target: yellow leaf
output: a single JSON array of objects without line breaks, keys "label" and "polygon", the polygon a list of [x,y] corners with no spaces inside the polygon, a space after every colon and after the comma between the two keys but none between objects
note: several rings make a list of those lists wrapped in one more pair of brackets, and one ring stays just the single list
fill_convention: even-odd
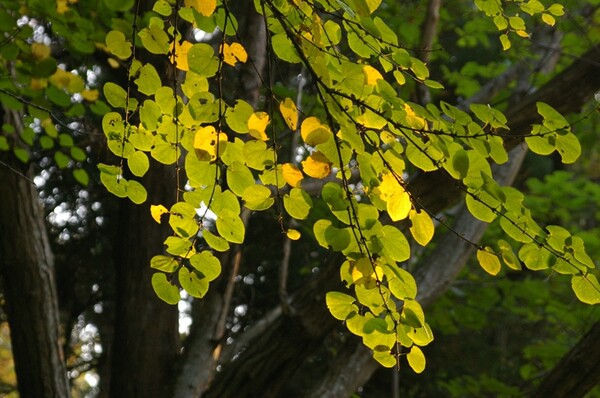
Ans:
[{"label": "yellow leaf", "polygon": [[369,65],[367,65],[363,67],[363,72],[365,76],[365,80],[367,85],[376,85],[378,80],[384,79],[383,78],[380,72],[376,69]]},{"label": "yellow leaf", "polygon": [[32,78],[30,82],[30,88],[34,90],[41,90],[47,87],[47,79],[41,78]]},{"label": "yellow leaf", "polygon": [[410,351],[407,355],[407,359],[410,366],[416,373],[421,373],[424,371],[426,364],[426,360],[424,355],[421,349],[417,345],[413,345]]},{"label": "yellow leaf", "polygon": [[425,246],[429,243],[432,238],[434,234],[434,225],[432,220],[430,216],[424,211],[420,211],[418,212],[413,209],[409,210],[409,218],[411,222],[410,232],[414,238],[420,245]]},{"label": "yellow leaf", "polygon": [[50,47],[40,43],[33,43],[31,46],[31,51],[34,58],[34,59],[39,60],[37,61],[46,59],[50,57],[51,51]]},{"label": "yellow leaf", "polygon": [[67,0],[57,0],[56,3],[56,10],[58,14],[63,14],[69,10],[70,8],[68,7]]},{"label": "yellow leaf", "polygon": [[377,281],[383,280],[384,272],[382,267],[378,265],[374,266],[368,258],[362,258],[352,263],[351,268],[351,275],[353,283],[357,285],[364,285],[368,289],[376,287]]},{"label": "yellow leaf", "polygon": [[297,240],[301,237],[301,233],[298,231],[294,229],[289,229],[286,234],[289,239],[292,240]]},{"label": "yellow leaf", "polygon": [[165,206],[161,205],[151,205],[150,209],[152,217],[156,222],[160,224],[161,222],[161,216],[164,214],[169,213],[169,212]]},{"label": "yellow leaf", "polygon": [[331,172],[331,166],[332,164],[327,157],[323,154],[318,151],[311,155],[304,161],[302,163],[304,173],[311,177],[321,179],[327,177]]},{"label": "yellow leaf", "polygon": [[249,118],[247,122],[249,130],[249,134],[253,137],[260,140],[267,141],[268,138],[265,132],[266,128],[270,121],[267,112],[254,112]]},{"label": "yellow leaf", "polygon": [[282,103],[281,101],[279,108],[284,120],[290,129],[294,132],[297,128],[298,116],[298,111],[296,106],[294,102],[290,98],[286,98]]},{"label": "yellow leaf", "polygon": [[108,58],[107,61],[110,67],[114,69],[116,69],[120,67],[120,65],[118,61],[116,59],[112,58]]},{"label": "yellow leaf", "polygon": [[210,161],[214,161],[217,157],[217,150],[219,155],[223,153],[227,144],[227,136],[222,132],[218,134],[218,140],[216,129],[212,126],[206,126],[201,128],[195,133],[193,146],[196,154],[199,160]]},{"label": "yellow leaf", "polygon": [[543,22],[550,26],[554,26],[555,24],[555,18],[551,15],[546,13],[542,13],[542,18]]},{"label": "yellow leaf", "polygon": [[531,36],[524,30],[516,30],[515,34],[516,33],[519,36],[524,38],[528,38]]},{"label": "yellow leaf", "polygon": [[234,66],[238,61],[244,63],[247,61],[248,56],[246,50],[239,42],[235,42],[231,44],[226,43],[221,47],[221,51],[223,55],[224,62],[232,66]]},{"label": "yellow leaf", "polygon": [[322,125],[319,119],[315,117],[308,117],[302,122],[301,129],[301,135],[304,141],[307,145],[314,146],[328,141],[331,135],[331,132],[327,126]]},{"label": "yellow leaf", "polygon": [[177,69],[184,71],[189,71],[189,66],[187,56],[188,52],[193,45],[190,41],[183,41],[182,43],[178,44],[174,51],[174,43],[175,42],[171,43],[170,50],[171,54],[174,54],[170,58],[171,63],[176,63]]},{"label": "yellow leaf", "polygon": [[412,207],[410,197],[404,188],[400,183],[399,179],[393,173],[387,173],[382,176],[382,182],[377,188],[381,199],[385,201],[387,210],[390,217],[393,221],[398,221],[406,218],[408,215]]},{"label": "yellow leaf", "polygon": [[99,97],[99,91],[94,89],[95,90],[87,90],[82,91],[81,94],[83,98],[87,101],[92,102],[96,101]]},{"label": "yellow leaf", "polygon": [[187,7],[192,7],[201,14],[208,17],[212,15],[216,9],[217,1],[215,0],[185,0],[184,4]]},{"label": "yellow leaf", "polygon": [[419,130],[427,130],[427,124],[425,120],[421,117],[417,116],[414,111],[409,105],[405,103],[404,105],[405,111],[407,115],[406,118],[406,122],[409,127]]},{"label": "yellow leaf", "polygon": [[486,247],[483,249],[478,249],[477,254],[477,258],[481,267],[488,273],[494,276],[498,274],[501,268],[501,264],[499,259],[496,254],[495,255],[490,247]]},{"label": "yellow leaf", "polygon": [[286,163],[282,165],[282,173],[286,183],[292,187],[296,188],[300,187],[302,181],[304,177],[298,167],[290,163]]},{"label": "yellow leaf", "polygon": [[50,81],[57,87],[62,89],[68,87],[70,83],[72,74],[60,68],[59,67],[51,77],[50,75]]}]

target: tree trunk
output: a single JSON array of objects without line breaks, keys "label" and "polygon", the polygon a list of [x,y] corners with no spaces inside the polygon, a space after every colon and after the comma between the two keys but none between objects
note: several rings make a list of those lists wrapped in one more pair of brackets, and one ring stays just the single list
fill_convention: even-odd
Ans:
[{"label": "tree trunk", "polygon": [[2,280],[6,311],[11,332],[12,347],[20,397],[25,398],[53,397],[62,398],[70,396],[69,386],[62,349],[61,336],[59,332],[59,314],[54,275],[54,261],[46,230],[44,212],[34,185],[31,180],[21,173],[25,173],[25,168],[4,159],[0,167],[0,272]]},{"label": "tree trunk", "polygon": [[548,397],[559,398],[575,398],[582,397],[600,382],[600,322],[596,322],[588,332],[559,362],[542,380],[533,394],[531,394],[531,398],[544,398]]},{"label": "tree trunk", "polygon": [[113,351],[111,355],[111,397],[145,398],[169,396],[173,385],[173,366],[180,349],[178,329],[178,306],[167,305],[156,296],[151,285],[151,278],[153,271],[150,267],[151,257],[162,252],[164,238],[169,235],[168,225],[157,226],[150,216],[149,204],[162,204],[169,208],[175,198],[175,179],[173,175],[173,166],[154,165],[147,173],[142,183],[148,190],[148,199],[143,205],[136,205],[125,199],[121,200],[115,239],[117,243],[114,256],[116,269],[117,291],[115,318],[115,329]]}]

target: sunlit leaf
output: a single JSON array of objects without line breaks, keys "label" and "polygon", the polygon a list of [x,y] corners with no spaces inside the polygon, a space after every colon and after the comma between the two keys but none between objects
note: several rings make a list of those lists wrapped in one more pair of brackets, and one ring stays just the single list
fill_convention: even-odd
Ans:
[{"label": "sunlit leaf", "polygon": [[294,218],[298,220],[304,219],[308,216],[309,212],[312,207],[312,200],[308,194],[304,190],[297,188],[292,188],[290,192],[284,196],[283,200],[284,206],[288,214]]},{"label": "sunlit leaf", "polygon": [[206,278],[202,278],[196,270],[189,270],[185,267],[181,267],[178,273],[178,279],[181,286],[187,293],[193,297],[200,298],[204,297],[204,296],[208,290],[208,281]]},{"label": "sunlit leaf", "polygon": [[426,364],[426,360],[424,355],[422,351],[417,345],[411,347],[410,351],[407,355],[407,360],[411,368],[417,373],[422,373],[425,369]]},{"label": "sunlit leaf", "polygon": [[331,169],[332,164],[326,156],[321,153],[322,152],[317,151],[310,155],[306,160],[302,161],[302,165],[304,173],[313,178],[322,179],[330,175]]},{"label": "sunlit leaf", "polygon": [[185,0],[184,3],[186,7],[192,7],[201,14],[208,17],[212,15],[215,11],[217,4],[217,0]]},{"label": "sunlit leaf", "polygon": [[596,304],[600,303],[600,285],[595,275],[589,274],[584,275],[573,275],[571,282],[572,288],[576,295],[578,299],[584,303],[589,304]]},{"label": "sunlit leaf", "polygon": [[304,177],[302,173],[296,165],[290,163],[286,163],[282,165],[282,170],[283,176],[287,184],[291,186],[297,188],[301,186],[301,182]]},{"label": "sunlit leaf", "polygon": [[268,188],[263,185],[252,185],[246,188],[245,188],[242,195],[242,199],[244,200],[244,204],[248,209],[256,211],[262,211],[267,209],[271,207],[274,203],[275,199],[271,197],[271,192]]},{"label": "sunlit leaf", "polygon": [[161,216],[169,212],[167,208],[162,205],[151,205],[150,208],[152,218],[158,223],[160,224],[161,222]]},{"label": "sunlit leaf", "polygon": [[170,283],[167,279],[166,274],[161,272],[157,272],[152,275],[151,283],[154,290],[158,297],[162,300],[169,304],[173,305],[178,303],[180,299],[179,289],[174,285]]},{"label": "sunlit leaf", "polygon": [[326,305],[330,312],[336,319],[343,320],[347,319],[353,312],[358,312],[358,307],[353,303],[357,300],[353,297],[343,293],[333,291],[326,294]]},{"label": "sunlit leaf", "polygon": [[294,229],[288,229],[287,233],[286,231],[286,236],[291,240],[296,240],[300,239],[301,235],[302,234],[298,231]]},{"label": "sunlit leaf", "polygon": [[221,273],[221,265],[217,257],[214,256],[209,250],[204,250],[199,253],[197,253],[190,257],[189,262],[196,270],[200,272],[207,281],[211,281],[217,278]]},{"label": "sunlit leaf", "polygon": [[319,144],[327,142],[330,138],[332,134],[328,127],[322,125],[319,119],[315,117],[309,117],[304,119],[301,125],[301,135],[304,141],[308,145],[315,146]]},{"label": "sunlit leaf", "polygon": [[215,235],[205,228],[202,232],[202,235],[208,245],[213,249],[220,252],[224,252],[230,249],[229,243],[223,238]]},{"label": "sunlit leaf", "polygon": [[279,104],[279,109],[287,126],[293,131],[296,131],[297,127],[298,119],[298,110],[294,102],[290,98],[287,98]]},{"label": "sunlit leaf", "polygon": [[249,134],[253,137],[260,140],[267,141],[268,137],[266,133],[266,128],[270,121],[270,119],[267,113],[261,111],[259,112],[254,112],[249,118],[247,123],[248,129]]},{"label": "sunlit leaf", "polygon": [[409,217],[411,224],[410,231],[413,237],[420,245],[425,246],[430,242],[434,234],[434,225],[432,219],[425,211],[421,211],[409,210]]},{"label": "sunlit leaf", "polygon": [[493,253],[491,248],[487,247],[483,249],[478,249],[477,254],[477,259],[481,267],[488,273],[492,275],[497,275],[501,269],[501,264],[496,254]]},{"label": "sunlit leaf", "polygon": [[113,30],[108,33],[105,39],[105,43],[112,54],[121,59],[125,59],[129,58],[132,54],[132,44],[128,41],[123,33],[119,31]]},{"label": "sunlit leaf", "polygon": [[243,243],[245,232],[245,226],[238,213],[236,213],[229,209],[223,208],[219,214],[216,223],[217,230],[223,238],[230,242],[239,244]]},{"label": "sunlit leaf", "polygon": [[234,66],[237,62],[246,63],[248,56],[244,47],[238,42],[231,43],[233,44],[224,43],[221,48],[221,51],[223,55],[223,61],[229,65]]},{"label": "sunlit leaf", "polygon": [[[193,44],[190,42],[185,40],[175,46],[175,42],[171,43],[170,50],[172,54],[170,58],[171,63],[176,65],[177,69],[185,71],[189,71],[188,56],[188,51],[192,48]],[[187,82],[189,75],[185,77]]]}]

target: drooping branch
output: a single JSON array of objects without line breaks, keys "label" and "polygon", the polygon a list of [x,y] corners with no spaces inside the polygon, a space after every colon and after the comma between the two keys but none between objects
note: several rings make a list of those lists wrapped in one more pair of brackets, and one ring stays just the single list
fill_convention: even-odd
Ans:
[{"label": "drooping branch", "polygon": [[[540,101],[548,104],[564,115],[579,111],[593,96],[596,91],[600,90],[600,44],[595,46],[575,61],[567,68],[549,81],[537,91],[528,95],[505,112],[510,130],[511,138],[505,140],[505,147],[509,150],[523,142],[523,136],[529,133],[531,125],[541,120],[536,108],[536,102]],[[449,176],[444,170],[427,173],[422,173],[410,181],[409,189],[422,205],[430,211],[436,213],[456,202],[462,192],[456,185],[456,181]]]},{"label": "drooping branch", "polygon": [[[268,383],[276,375],[293,374],[312,352],[315,345],[311,343],[323,338],[338,324],[328,313],[324,303],[324,293],[341,286],[339,282],[332,282],[332,278],[338,281],[336,269],[324,268],[321,275],[308,287],[302,288],[291,300],[298,316],[288,318],[281,315],[269,322],[271,328],[262,333],[255,333],[254,338],[244,339],[244,333],[241,337],[246,343],[246,350],[240,348],[235,363],[230,365],[236,368],[228,370],[226,365],[209,392],[214,396],[234,396],[236,386],[243,384],[246,391],[259,393],[265,396],[270,394],[275,395],[282,389],[292,388],[293,380],[288,380],[283,385],[273,386]],[[528,133],[529,123],[537,121],[535,106],[535,100],[546,101],[556,108],[567,112],[578,110],[593,94],[600,86],[600,74],[596,65],[590,63],[589,59],[598,58],[600,55],[592,51],[587,53],[588,60],[579,60],[537,92],[526,97],[507,112],[518,121],[510,121],[512,132],[517,136]],[[411,185],[413,192],[426,207],[434,212],[439,212],[458,199],[462,191],[455,187],[456,181],[441,173],[428,173],[418,177]],[[439,279],[450,280],[456,269],[448,271],[443,268],[444,257],[440,257],[435,268],[432,264],[428,274],[432,281],[421,280],[421,300],[426,302],[438,296],[445,286],[430,282]],[[555,90],[570,91],[570,86],[585,87],[585,95],[578,95],[572,99],[565,96],[546,97],[545,95],[554,95]],[[524,104],[533,103],[533,110],[526,119],[518,115],[517,110],[528,109]],[[272,346],[273,340],[270,336],[286,335],[286,342],[278,341],[277,346]],[[322,386],[318,382],[312,386],[303,386],[310,391],[321,391]],[[477,228],[473,228],[472,237],[474,241],[483,232]],[[302,300],[308,294],[312,296],[313,300]],[[467,232],[467,227],[463,225],[463,231]],[[304,348],[298,351],[298,344]],[[455,240],[452,251],[456,249]],[[290,354],[294,359],[290,361]],[[258,365],[260,359],[264,360]],[[353,391],[347,391],[348,395]]]}]

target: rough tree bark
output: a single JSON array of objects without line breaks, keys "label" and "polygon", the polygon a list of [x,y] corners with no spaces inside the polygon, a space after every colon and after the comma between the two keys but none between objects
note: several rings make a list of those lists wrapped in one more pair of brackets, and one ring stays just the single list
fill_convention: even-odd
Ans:
[{"label": "rough tree bark", "polygon": [[149,204],[162,204],[169,207],[175,197],[175,189],[173,168],[154,165],[144,177],[143,186],[150,187],[148,199],[144,205],[136,205],[127,200],[122,200],[118,221],[117,234],[114,238],[117,243],[114,258],[116,269],[117,290],[115,317],[115,329],[111,370],[111,396],[116,397],[162,398],[170,395],[173,387],[173,365],[179,353],[178,311],[177,306],[171,306],[158,299],[151,285],[152,271],[149,266],[151,257],[161,250],[165,236],[169,233],[166,225],[159,226],[150,218]]},{"label": "rough tree bark", "polygon": [[600,382],[600,322],[596,322],[588,332],[567,354],[563,356],[556,366],[543,378],[535,391],[531,394],[531,398],[544,398],[548,397],[559,398],[576,398],[583,397],[594,387]]},{"label": "rough tree bark", "polygon": [[[53,397],[61,398],[70,396],[70,392],[61,344],[62,337],[59,328],[59,314],[54,272],[54,260],[46,230],[44,212],[34,185],[28,176],[28,169],[14,159],[3,157],[0,171],[0,272],[5,302],[4,307],[10,326],[14,360],[19,393],[22,398]],[[18,125],[17,119],[8,121]]]}]

